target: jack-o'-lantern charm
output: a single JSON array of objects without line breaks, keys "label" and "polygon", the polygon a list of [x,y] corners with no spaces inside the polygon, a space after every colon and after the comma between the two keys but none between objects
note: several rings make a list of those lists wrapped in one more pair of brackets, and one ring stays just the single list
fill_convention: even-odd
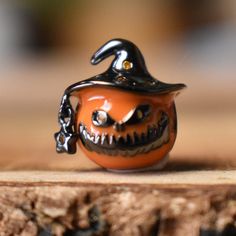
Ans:
[{"label": "jack-o'-lantern charm", "polygon": [[[94,77],[81,81],[70,86],[65,90],[62,100],[59,112],[59,123],[61,127],[60,131],[55,134],[57,153],[65,152],[72,154],[76,152],[76,147],[77,143],[88,157],[97,164],[108,169],[125,171],[141,169],[155,165],[162,165],[167,155],[172,148],[176,139],[177,127],[177,120],[174,99],[181,89],[185,88],[185,84],[170,84],[164,83],[153,78],[148,72],[142,55],[138,48],[131,42],[123,39],[113,39],[102,46],[92,57],[91,63],[95,65],[104,59],[112,55],[116,56],[107,71]],[[75,110],[72,106],[70,99],[71,95],[78,98],[78,104]]]}]

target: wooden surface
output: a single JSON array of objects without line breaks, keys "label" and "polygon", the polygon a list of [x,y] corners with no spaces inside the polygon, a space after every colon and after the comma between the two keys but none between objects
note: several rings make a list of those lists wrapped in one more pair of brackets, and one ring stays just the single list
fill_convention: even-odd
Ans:
[{"label": "wooden surface", "polygon": [[180,174],[156,173],[129,174],[123,175],[105,172],[48,172],[16,171],[14,172],[2,172],[0,176],[0,235],[43,236],[55,235],[62,236],[122,235],[159,236],[180,236],[184,235],[199,236],[233,236],[236,232],[235,222],[236,206],[236,196],[235,171],[199,171],[194,174],[184,172]]},{"label": "wooden surface", "polygon": [[226,171],[203,171],[183,171],[179,172],[159,171],[149,171],[141,173],[113,173],[103,170],[98,171],[69,171],[71,172],[65,171],[6,171],[0,172],[0,185],[6,183],[13,186],[14,184],[16,185],[25,183],[28,184],[53,183],[69,184],[69,185],[73,184],[78,185],[83,184],[126,185],[143,185],[141,184],[164,186],[173,186],[175,187],[191,185],[206,186],[228,185],[232,185],[236,184],[236,170]]}]

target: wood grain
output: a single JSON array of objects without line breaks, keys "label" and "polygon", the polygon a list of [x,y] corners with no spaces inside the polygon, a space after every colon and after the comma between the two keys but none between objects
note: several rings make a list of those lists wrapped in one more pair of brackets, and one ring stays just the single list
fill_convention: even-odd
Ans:
[{"label": "wood grain", "polygon": [[168,171],[149,171],[138,173],[112,173],[105,170],[92,170],[88,171],[15,171],[4,171],[0,172],[0,185],[4,187],[4,183],[12,186],[26,183],[26,185],[35,184],[41,185],[40,183],[44,184],[49,183],[75,185],[93,184],[116,185],[153,185],[162,187],[165,186],[172,186],[176,187],[196,185],[209,187],[210,186],[224,185],[224,186],[236,184],[236,170],[226,171],[183,171],[179,172],[175,171],[172,172]]},{"label": "wood grain", "polygon": [[[77,235],[84,236],[101,235],[154,236],[180,236],[184,235],[199,236],[226,236],[235,235],[236,194],[235,171],[226,172],[226,177],[221,173],[213,173],[197,173],[192,179],[184,172],[181,179],[177,174],[164,173],[160,175],[156,173],[141,174],[137,176],[131,175],[127,176],[104,172],[75,173],[67,172],[2,172],[0,176],[0,236],[12,235],[33,236],[40,235],[73,236]],[[202,179],[196,183],[193,178]],[[207,175],[209,179],[208,185],[206,179]]]}]

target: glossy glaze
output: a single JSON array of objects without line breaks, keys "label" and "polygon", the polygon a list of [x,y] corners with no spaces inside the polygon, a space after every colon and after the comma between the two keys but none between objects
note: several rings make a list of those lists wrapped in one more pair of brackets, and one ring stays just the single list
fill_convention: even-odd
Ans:
[{"label": "glossy glaze", "polygon": [[[123,91],[116,90],[108,88],[98,88],[95,90],[92,88],[88,88],[77,94],[81,103],[79,107],[83,107],[83,109],[78,109],[77,116],[77,127],[82,138],[83,136],[83,130],[79,130],[82,123],[87,129],[89,136],[85,139],[80,138],[79,145],[90,159],[102,166],[111,169],[126,169],[141,168],[149,166],[161,161],[170,150],[173,147],[176,136],[176,118],[174,102],[173,103],[174,94],[169,94],[154,96],[135,94]],[[106,127],[98,127],[93,124],[92,115],[95,110],[105,110],[117,123],[122,123],[129,113],[141,104],[149,104],[151,107],[151,113],[145,120],[137,124],[124,124],[124,128],[121,130],[117,130],[113,125]],[[156,136],[148,132],[152,127],[159,131],[158,127],[161,122],[161,118],[163,113],[167,115],[168,119],[166,122],[165,130],[161,132],[158,140],[162,139],[163,141],[158,144],[161,144],[152,149],[145,149],[148,145],[155,144],[155,138],[152,142],[146,142]],[[92,149],[87,147],[86,144],[91,138],[95,141]],[[112,144],[112,139],[116,139],[116,144]],[[112,153],[108,151],[115,150],[115,152],[111,154]]]},{"label": "glossy glaze", "polygon": [[[174,99],[179,90],[183,89],[186,86],[182,84],[167,84],[157,80],[150,75],[147,69],[142,55],[138,48],[129,41],[120,39],[116,39],[108,42],[99,49],[94,55],[91,60],[91,64],[96,64],[111,55],[116,55],[107,71],[101,74],[91,78],[74,84],[68,87],[63,95],[59,113],[59,123],[61,127],[60,131],[55,134],[55,138],[57,143],[57,151],[72,154],[76,152],[76,143],[78,142],[81,148],[89,158],[101,166],[110,169],[119,169],[123,170],[141,168],[149,166],[162,161],[174,145],[177,130],[175,125],[177,124]],[[70,103],[70,96],[74,96],[78,98],[78,105],[75,112]]]}]

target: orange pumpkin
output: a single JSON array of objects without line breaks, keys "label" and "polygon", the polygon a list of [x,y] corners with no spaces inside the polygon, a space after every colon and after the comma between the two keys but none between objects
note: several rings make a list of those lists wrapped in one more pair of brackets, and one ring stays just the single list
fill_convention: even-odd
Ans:
[{"label": "orange pumpkin", "polygon": [[[59,114],[59,121],[61,125],[61,130],[55,136],[57,143],[57,151],[62,152],[75,153],[77,140],[79,142],[79,146],[90,159],[99,165],[108,169],[123,170],[139,169],[151,166],[155,164],[162,163],[164,159],[173,146],[176,138],[177,128],[177,123],[174,99],[179,90],[186,86],[182,84],[168,84],[158,81],[150,76],[146,68],[142,55],[136,46],[127,40],[116,39],[108,42],[97,51],[92,58],[92,63],[96,64],[111,54],[115,54],[115,58],[107,71],[102,74],[87,80],[79,82],[67,88],[63,97]],[[78,105],[75,113],[69,101],[70,96],[74,96],[78,98]]]}]

